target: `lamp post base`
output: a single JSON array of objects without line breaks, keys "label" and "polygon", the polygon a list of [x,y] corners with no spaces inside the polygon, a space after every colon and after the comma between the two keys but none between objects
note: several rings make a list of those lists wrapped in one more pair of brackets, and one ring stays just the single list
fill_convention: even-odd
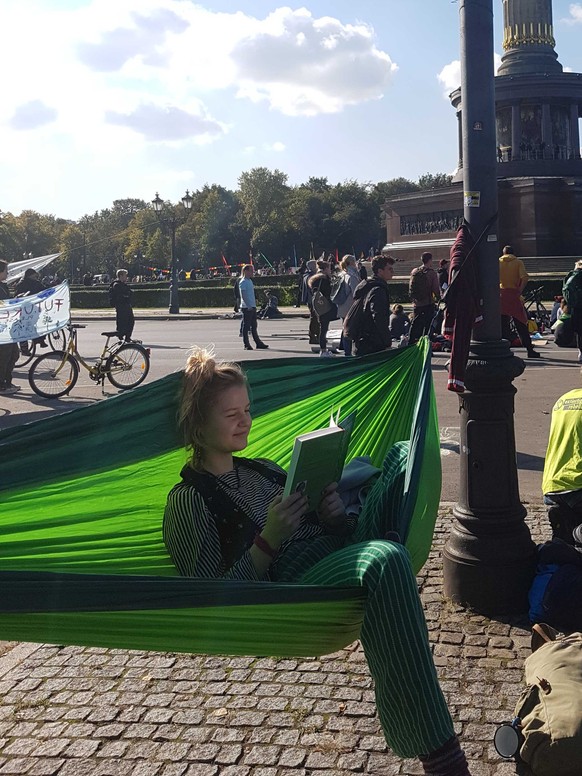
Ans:
[{"label": "lamp post base", "polygon": [[452,513],[456,521],[443,551],[444,593],[455,602],[484,614],[515,614],[527,611],[527,594],[535,571],[536,549],[524,520],[526,511],[519,498],[513,418],[515,388],[511,382],[524,371],[525,364],[511,353],[507,340],[485,342],[472,342],[466,377],[467,390],[459,396],[461,420],[460,449],[460,497]]}]

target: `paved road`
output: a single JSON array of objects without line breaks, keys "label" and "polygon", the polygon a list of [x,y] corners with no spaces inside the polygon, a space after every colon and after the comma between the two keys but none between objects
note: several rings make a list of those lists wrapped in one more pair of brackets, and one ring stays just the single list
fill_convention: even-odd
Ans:
[{"label": "paved road", "polygon": [[[318,660],[210,657],[0,642],[0,773],[33,776],[338,776],[357,773],[373,776],[411,776],[421,773],[416,762],[401,761],[386,749],[375,713],[372,685],[361,648],[357,645]],[[457,728],[468,755],[473,776],[507,776],[516,772],[514,764],[501,762],[491,745],[497,723],[510,719],[523,685],[523,661],[529,651],[528,623],[524,617],[491,619],[458,609],[443,598],[441,550],[451,524],[451,506],[458,483],[458,400],[445,390],[445,355],[435,354],[434,372],[441,427],[444,492],[432,552],[418,579],[437,668]],[[580,383],[574,351],[559,351],[547,344],[543,361],[532,364],[517,382],[516,425],[522,497],[530,502],[528,520],[535,542],[548,538],[548,525],[540,504],[539,481],[551,406],[558,394]],[[153,351],[152,380],[182,366],[189,346],[214,344],[221,358],[259,358],[309,354],[304,320],[296,319],[263,323],[262,335],[271,347],[268,352],[243,353],[237,334],[237,322],[230,320],[140,321],[136,332]],[[23,373],[15,378],[23,392],[0,402],[0,424],[7,426],[102,399],[99,390],[83,375],[72,397],[51,403],[32,395]],[[81,337],[82,352],[96,353],[107,323],[92,321]]]},{"label": "paved road", "polygon": [[[269,351],[244,352],[238,333],[239,321],[223,317],[209,320],[197,318],[170,320],[159,318],[138,321],[135,333],[152,351],[152,364],[149,381],[181,368],[192,345],[214,346],[218,357],[228,359],[257,359],[313,355],[306,336],[307,321],[302,317],[260,322],[260,334],[269,345]],[[524,501],[534,504],[539,503],[542,470],[549,425],[549,413],[556,398],[562,393],[580,385],[580,374],[576,350],[559,350],[551,342],[539,347],[544,357],[538,361],[526,360],[526,372],[514,382],[517,389],[515,422],[521,497]],[[22,389],[20,394],[0,399],[0,427],[6,427],[101,400],[101,389],[93,384],[84,370],[70,397],[49,401],[37,397],[28,386],[25,369],[16,373],[15,381]],[[446,354],[434,354],[433,368],[441,431],[443,474],[443,502],[455,502],[458,497],[458,450],[459,428],[458,398],[446,390]],[[111,328],[111,321],[88,320],[86,329],[78,336],[82,354],[97,355],[102,343],[101,332]],[[111,385],[105,385],[106,392],[110,394],[118,392]]]}]

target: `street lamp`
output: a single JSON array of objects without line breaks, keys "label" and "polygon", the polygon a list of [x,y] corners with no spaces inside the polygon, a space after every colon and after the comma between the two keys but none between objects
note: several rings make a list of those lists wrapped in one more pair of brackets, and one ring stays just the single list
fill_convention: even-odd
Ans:
[{"label": "street lamp", "polygon": [[[179,303],[179,298],[178,277],[175,240],[177,221],[177,216],[174,208],[172,208],[170,218],[166,219],[169,223],[171,231],[171,272],[170,293],[169,314],[177,314],[180,312]],[[161,215],[164,209],[164,203],[157,191],[156,196],[152,201],[152,205],[161,222]],[[181,200],[187,214],[190,210],[194,199],[187,188],[185,196]]]},{"label": "street lamp", "polygon": [[489,232],[478,248],[479,266],[479,294],[483,301],[483,323],[474,333],[465,380],[466,390],[460,395],[461,436],[460,455],[461,471],[459,499],[453,510],[455,520],[443,552],[443,571],[445,596],[482,614],[511,614],[523,612],[527,607],[527,594],[535,569],[535,547],[524,519],[526,513],[519,496],[513,416],[515,388],[511,382],[524,371],[524,363],[510,352],[509,343],[501,338],[499,294],[499,271],[497,237],[492,228],[497,212],[497,189],[493,55],[493,0],[460,0],[461,42],[463,163],[465,202],[464,216],[475,236]]},{"label": "street lamp", "polygon": [[31,252],[25,252],[27,251],[23,252],[23,260],[32,259],[33,257],[33,253]]}]

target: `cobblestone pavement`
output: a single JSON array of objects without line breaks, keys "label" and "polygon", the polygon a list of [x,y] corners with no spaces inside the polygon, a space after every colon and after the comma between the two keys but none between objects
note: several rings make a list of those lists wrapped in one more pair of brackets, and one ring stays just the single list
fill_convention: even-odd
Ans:
[{"label": "cobblestone pavement", "polygon": [[[400,761],[387,750],[376,717],[372,684],[361,648],[357,645],[319,660],[194,656],[27,644],[0,646],[0,720],[0,773],[33,776],[336,776],[340,774],[413,775],[422,773],[416,761]],[[418,578],[439,674],[474,776],[504,776],[515,773],[515,765],[500,761],[491,743],[496,724],[509,719],[522,687],[522,662],[529,652],[529,629],[525,617],[492,620],[464,611],[443,599],[440,553],[450,525],[451,507],[441,508],[431,557]],[[549,538],[542,509],[530,510],[528,520],[535,542]]]}]

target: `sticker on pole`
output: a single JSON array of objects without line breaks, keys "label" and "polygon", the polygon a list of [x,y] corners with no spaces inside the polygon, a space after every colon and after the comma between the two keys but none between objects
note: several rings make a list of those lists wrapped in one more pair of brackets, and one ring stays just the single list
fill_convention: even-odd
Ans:
[{"label": "sticker on pole", "polygon": [[476,208],[480,207],[480,201],[481,191],[464,191],[464,207],[471,208]]}]

